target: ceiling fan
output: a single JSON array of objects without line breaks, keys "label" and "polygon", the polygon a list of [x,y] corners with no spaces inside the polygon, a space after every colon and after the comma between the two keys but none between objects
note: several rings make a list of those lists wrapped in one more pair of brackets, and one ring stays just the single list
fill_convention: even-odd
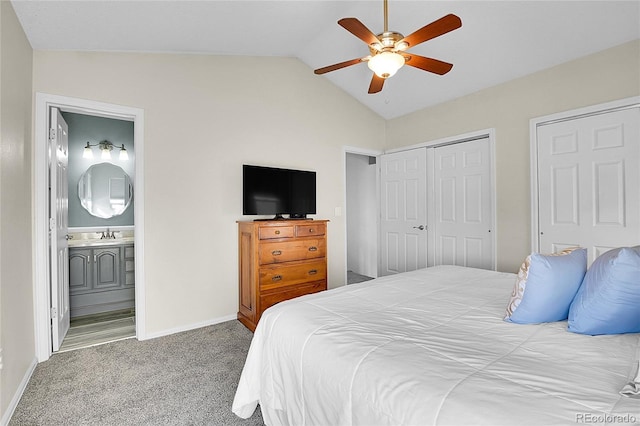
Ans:
[{"label": "ceiling fan", "polygon": [[339,25],[369,45],[370,56],[349,60],[314,70],[314,74],[319,75],[364,62],[368,63],[369,68],[374,72],[368,91],[369,94],[377,93],[382,90],[385,79],[391,77],[405,64],[426,71],[441,75],[445,74],[453,68],[452,64],[438,60],[406,52],[406,50],[419,44],[447,33],[461,27],[462,23],[461,19],[453,14],[449,14],[419,29],[406,37],[400,33],[388,30],[388,9],[387,0],[384,0],[384,30],[381,34],[375,35],[361,22],[356,17],[344,18],[338,21]]}]

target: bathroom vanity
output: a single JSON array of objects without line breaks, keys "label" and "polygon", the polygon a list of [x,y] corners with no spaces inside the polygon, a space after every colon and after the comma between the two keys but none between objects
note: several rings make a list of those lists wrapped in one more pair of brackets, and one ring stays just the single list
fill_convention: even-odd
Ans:
[{"label": "bathroom vanity", "polygon": [[135,292],[135,263],[133,237],[113,239],[85,239],[71,240],[69,244],[69,289],[70,295],[71,317],[82,316],[124,309],[134,308]]}]

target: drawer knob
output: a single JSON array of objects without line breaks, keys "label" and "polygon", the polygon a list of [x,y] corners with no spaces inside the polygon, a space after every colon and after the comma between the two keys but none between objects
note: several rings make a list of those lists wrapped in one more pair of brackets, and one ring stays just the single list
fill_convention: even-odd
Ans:
[{"label": "drawer knob", "polygon": [[315,269],[310,270],[308,273],[310,274],[308,275],[313,275],[317,274],[318,271]]},{"label": "drawer knob", "polygon": [[276,275],[272,277],[272,281],[278,281],[282,280],[282,276],[280,275]]},{"label": "drawer knob", "polygon": [[280,231],[279,230],[275,230],[275,234],[278,235],[280,234]]},{"label": "drawer knob", "polygon": [[283,253],[279,250],[274,250],[273,252],[272,250],[272,255],[274,256],[278,256],[282,254]]},{"label": "drawer knob", "polygon": [[313,228],[309,228],[309,232],[312,233],[314,232],[314,229]]},{"label": "drawer knob", "polygon": [[313,252],[317,251],[318,250],[317,247],[313,246],[312,246],[308,248],[308,251]]}]

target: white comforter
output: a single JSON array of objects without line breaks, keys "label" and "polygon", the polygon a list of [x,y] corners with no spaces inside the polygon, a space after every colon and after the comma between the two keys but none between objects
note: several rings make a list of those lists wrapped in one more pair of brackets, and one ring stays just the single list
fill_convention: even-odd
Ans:
[{"label": "white comforter", "polygon": [[634,362],[640,356],[640,334],[592,337],[566,332],[566,321],[539,325],[517,325],[502,320],[516,275],[452,266],[442,266],[406,273],[303,297],[278,304],[265,312],[256,330],[233,403],[233,412],[244,418],[250,417],[259,402],[267,425],[375,425],[466,425],[575,424],[640,423],[640,399],[625,398],[618,393],[634,374]]}]

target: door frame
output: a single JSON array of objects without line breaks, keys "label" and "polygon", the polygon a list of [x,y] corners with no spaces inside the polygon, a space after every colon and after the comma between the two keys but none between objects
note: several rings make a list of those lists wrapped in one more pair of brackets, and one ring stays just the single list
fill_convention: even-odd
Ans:
[{"label": "door frame", "polygon": [[[492,249],[492,269],[496,271],[497,265],[497,235],[499,231],[497,228],[497,208],[495,144],[496,136],[495,128],[489,128],[463,134],[447,137],[403,147],[386,150],[384,154],[420,148],[434,148],[481,139],[488,138],[489,142],[489,151],[491,159],[491,167],[490,171],[491,179],[490,185],[492,197],[491,237]],[[427,265],[432,267],[435,263],[435,242],[431,232],[427,237]],[[433,204],[428,203],[427,208],[427,229],[435,229],[435,217],[433,209]],[[433,180],[428,171],[427,176],[427,199],[433,198],[434,194],[433,189]]]},{"label": "door frame", "polygon": [[135,280],[136,337],[140,341],[146,339],[145,308],[144,238],[144,110],[137,108],[51,94],[36,92],[35,97],[34,142],[34,247],[33,251],[34,263],[33,273],[35,345],[38,362],[46,361],[52,354],[52,335],[50,321],[50,301],[51,293],[49,247],[49,236],[48,163],[47,151],[49,134],[49,111],[52,106],[64,111],[134,122],[135,171],[136,199],[134,206]]},{"label": "door frame", "polygon": [[640,96],[636,96],[576,109],[561,112],[534,118],[530,120],[530,174],[531,208],[531,248],[532,252],[539,252],[539,205],[538,182],[538,127],[562,121],[567,121],[585,117],[624,109],[640,107]]}]

